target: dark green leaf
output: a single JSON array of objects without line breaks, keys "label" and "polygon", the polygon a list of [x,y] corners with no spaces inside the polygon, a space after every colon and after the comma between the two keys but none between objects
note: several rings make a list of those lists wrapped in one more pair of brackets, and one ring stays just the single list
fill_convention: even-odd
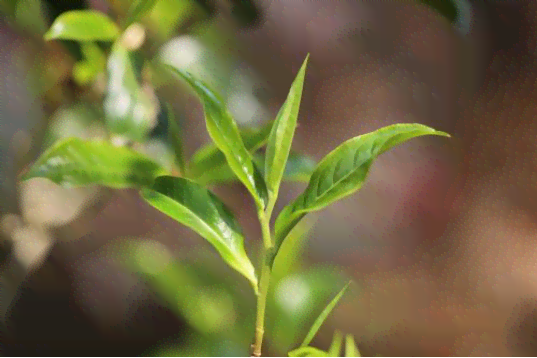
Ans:
[{"label": "dark green leaf", "polygon": [[306,68],[309,56],[308,54],[293,83],[287,98],[280,110],[277,116],[269,137],[265,157],[265,180],[269,194],[271,205],[273,205],[277,199],[280,183],[283,176],[291,147],[297,123],[298,114],[301,101]]},{"label": "dark green leaf", "polygon": [[292,351],[288,352],[289,357],[328,357],[328,356],[326,352],[314,347],[306,346],[308,347],[301,347]]},{"label": "dark green leaf", "polygon": [[392,148],[413,138],[428,135],[450,136],[449,135],[420,124],[395,124],[364,135],[353,138],[343,143],[330,153],[318,164],[311,177],[307,187],[302,194],[284,208],[276,220],[275,229],[275,236],[276,248],[278,248],[292,228],[308,213],[320,210],[333,203],[352,194],[361,188],[374,161],[378,156]]},{"label": "dark green leaf", "polygon": [[167,102],[163,109],[167,115],[169,128],[168,129],[169,140],[173,149],[175,153],[175,161],[180,171],[181,175],[185,175],[185,161],[183,147],[182,134],[178,124],[175,119],[173,112],[173,108]]},{"label": "dark green leaf", "polygon": [[155,105],[146,93],[144,93],[138,81],[139,70],[136,61],[135,54],[127,50],[121,44],[117,43],[113,46],[108,62],[108,82],[107,93],[104,104],[106,116],[107,125],[110,131],[116,134],[123,135],[133,141],[140,141],[144,139],[151,129],[155,120]]},{"label": "dark green leaf", "polygon": [[66,12],[58,16],[47,33],[44,35],[45,40],[54,40],[58,39],[63,40],[86,41],[112,41],[116,39],[120,33],[119,29],[113,21],[103,13],[92,10],[75,10]]},{"label": "dark green leaf", "polygon": [[155,0],[134,0],[131,4],[127,13],[126,20],[124,26],[126,28],[133,23],[138,21],[151,11],[157,1]]},{"label": "dark green leaf", "polygon": [[242,231],[227,207],[211,192],[194,182],[187,179],[168,176],[163,176],[156,179],[151,189],[147,188],[142,189],[142,197],[151,205],[184,225],[189,227],[207,240],[219,253],[222,258],[232,267],[243,275],[251,282],[257,292],[257,280],[254,269],[244,249]]},{"label": "dark green leaf", "polygon": [[341,351],[343,339],[343,336],[341,332],[342,331],[336,330],[334,334],[332,342],[328,351],[328,352],[327,356],[332,357],[339,357]]},{"label": "dark green leaf", "polygon": [[349,334],[347,334],[345,338],[345,356],[348,357],[361,357],[361,355],[358,349],[354,340],[353,336]]},{"label": "dark green leaf", "polygon": [[[194,154],[190,163],[189,162],[190,173],[196,178],[203,175],[207,172],[226,165],[226,159],[224,154],[218,149],[214,143],[210,143],[199,150]],[[266,123],[262,128],[253,128],[241,129],[240,134],[246,148],[251,154],[266,144],[267,141],[274,122],[271,121]]]},{"label": "dark green leaf", "polygon": [[326,319],[335,307],[347,289],[351,282],[348,282],[334,298],[325,308],[318,317],[313,324],[300,347],[305,347],[309,345]]},{"label": "dark green leaf", "polygon": [[203,104],[205,113],[207,129],[209,134],[220,151],[223,152],[230,167],[237,176],[240,181],[244,184],[254,198],[259,208],[264,210],[266,203],[268,194],[264,180],[259,170],[253,162],[251,155],[244,144],[237,126],[220,98],[210,90],[201,82],[193,78],[189,73],[182,71],[170,66],[167,66],[177,74],[191,86],[200,98]]},{"label": "dark green leaf", "polygon": [[47,178],[57,184],[75,186],[82,186],[94,184],[115,188],[126,188],[151,185],[156,176],[168,174],[165,170],[157,164],[143,155],[124,147],[116,147],[106,142],[94,141],[87,141],[77,138],[69,138],[55,144],[45,152],[21,179],[26,180],[37,177]]}]

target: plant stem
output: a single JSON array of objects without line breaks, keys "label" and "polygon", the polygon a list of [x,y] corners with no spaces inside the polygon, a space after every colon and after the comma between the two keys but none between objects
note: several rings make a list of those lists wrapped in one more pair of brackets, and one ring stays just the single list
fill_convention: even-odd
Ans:
[{"label": "plant stem", "polygon": [[264,212],[260,211],[258,215],[261,224],[263,240],[261,275],[259,283],[259,293],[257,297],[257,307],[255,331],[255,338],[252,356],[259,357],[261,356],[261,351],[264,333],[264,327],[266,304],[270,280],[271,269],[269,263],[269,255],[271,254],[273,245],[270,232],[269,221],[270,220]]}]

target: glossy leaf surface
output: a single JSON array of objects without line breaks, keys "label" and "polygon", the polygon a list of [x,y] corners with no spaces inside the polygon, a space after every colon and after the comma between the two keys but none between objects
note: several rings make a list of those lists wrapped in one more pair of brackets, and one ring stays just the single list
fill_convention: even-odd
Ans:
[{"label": "glossy leaf surface", "polygon": [[154,121],[155,111],[155,105],[146,93],[144,93],[138,81],[139,73],[135,53],[129,51],[117,42],[113,47],[108,60],[108,80],[107,93],[104,104],[107,126],[113,133],[125,136],[131,140],[140,141],[145,138],[151,129]]},{"label": "glossy leaf surface", "polygon": [[350,282],[344,286],[341,290],[331,301],[325,308],[318,317],[313,324],[300,347],[305,347],[309,345],[328,316],[330,314],[344,294],[350,284]]},{"label": "glossy leaf surface", "polygon": [[127,188],[151,185],[155,177],[167,174],[166,170],[145,156],[125,147],[116,147],[106,142],[96,141],[88,141],[77,138],[70,138],[59,142],[47,149],[31,168],[22,176],[23,180],[39,177],[46,178],[60,185],[81,186],[94,184],[106,186],[112,188]]},{"label": "glossy leaf surface", "polygon": [[206,239],[219,253],[222,258],[232,267],[243,275],[251,282],[253,287],[257,291],[257,280],[253,266],[246,254],[243,244],[244,240],[241,229],[229,210],[213,193],[194,182],[187,179],[169,176],[163,176],[156,179],[152,187],[142,189],[142,197],[152,206],[193,230]]},{"label": "glossy leaf surface", "polygon": [[203,104],[205,115],[207,129],[209,134],[220,151],[223,152],[232,171],[236,174],[238,178],[246,187],[254,198],[259,208],[264,209],[268,196],[265,182],[259,170],[253,162],[251,155],[245,146],[237,126],[225,106],[221,99],[201,82],[195,79],[188,73],[177,69],[171,66],[166,66],[177,74],[191,86],[197,94]]},{"label": "glossy leaf surface", "polygon": [[75,10],[66,12],[58,16],[48,31],[44,36],[46,40],[63,40],[86,41],[112,41],[116,39],[120,32],[116,24],[107,16],[99,11],[89,10]]},{"label": "glossy leaf surface", "polygon": [[304,192],[284,208],[278,217],[275,226],[275,233],[276,247],[278,248],[289,232],[307,213],[320,210],[331,204],[352,194],[361,188],[374,161],[378,156],[392,148],[409,140],[420,136],[431,135],[448,136],[450,135],[419,124],[395,124],[364,135],[358,136],[343,143],[325,157],[316,167]]},{"label": "glossy leaf surface", "polygon": [[361,357],[361,355],[357,347],[354,339],[352,335],[348,334],[347,334],[345,338],[345,356],[348,357]]},{"label": "glossy leaf surface", "polygon": [[267,188],[272,202],[276,200],[278,193],[281,180],[284,174],[295,131],[297,125],[297,121],[302,95],[303,86],[309,54],[305,60],[292,84],[288,97],[278,113],[273,127],[271,131],[267,145],[265,157],[265,180],[267,184]]}]

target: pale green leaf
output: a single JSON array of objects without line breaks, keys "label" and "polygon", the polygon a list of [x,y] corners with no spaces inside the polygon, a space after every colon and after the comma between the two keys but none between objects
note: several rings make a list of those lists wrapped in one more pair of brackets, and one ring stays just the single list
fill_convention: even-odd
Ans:
[{"label": "pale green leaf", "polygon": [[328,356],[331,357],[339,357],[340,355],[341,350],[343,341],[343,336],[341,332],[342,331],[336,330],[334,334],[332,342],[328,351]]},{"label": "pale green leaf", "polygon": [[280,184],[283,177],[297,124],[297,120],[301,101],[307,63],[309,56],[307,56],[305,60],[292,84],[290,91],[286,100],[278,114],[268,140],[265,158],[265,178],[271,204],[272,206],[277,198]]},{"label": "pale green leaf", "polygon": [[309,345],[328,316],[332,311],[335,307],[347,289],[350,284],[349,281],[325,308],[314,322],[300,347],[305,347]]},{"label": "pale green leaf", "polygon": [[134,0],[131,4],[128,11],[126,16],[126,20],[123,27],[126,28],[130,25],[140,20],[152,10],[157,1],[158,0]]},{"label": "pale green leaf", "polygon": [[327,353],[317,348],[308,346],[306,347],[301,347],[289,352],[288,355],[290,357],[328,357]]},{"label": "pale green leaf", "polygon": [[358,136],[343,143],[325,157],[316,167],[304,192],[284,208],[277,218],[275,226],[275,236],[276,248],[278,248],[293,227],[308,213],[323,209],[329,205],[354,193],[361,188],[374,161],[378,156],[396,146],[416,137],[428,135],[448,136],[450,135],[419,124],[394,124],[364,135]]},{"label": "pale green leaf", "polygon": [[119,35],[120,31],[116,24],[107,16],[99,11],[89,10],[75,10],[62,13],[57,17],[48,31],[44,36],[45,40],[63,40],[86,41],[114,41]]},{"label": "pale green leaf", "polygon": [[361,357],[361,355],[357,347],[354,339],[352,335],[348,334],[347,334],[345,338],[345,356],[348,357]]}]

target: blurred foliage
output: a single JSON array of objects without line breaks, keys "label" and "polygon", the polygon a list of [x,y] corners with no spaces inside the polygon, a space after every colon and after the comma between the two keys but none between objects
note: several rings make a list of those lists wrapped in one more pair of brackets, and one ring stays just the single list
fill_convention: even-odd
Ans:
[{"label": "blurred foliage", "polygon": [[[84,139],[110,139],[129,144],[132,150],[146,154],[168,171],[180,169],[182,164],[173,162],[178,143],[171,143],[167,135],[168,127],[188,137],[188,118],[179,106],[167,106],[161,98],[176,99],[178,94],[191,93],[189,88],[162,70],[162,64],[169,64],[186,71],[204,80],[227,99],[231,93],[248,101],[253,98],[253,87],[230,87],[236,70],[240,65],[236,41],[215,18],[211,18],[203,2],[188,0],[131,1],[127,0],[61,2],[34,0],[10,0],[2,3],[0,9],[10,24],[26,36],[35,54],[32,71],[37,79],[35,86],[45,105],[47,126],[42,150],[53,148],[56,143],[69,137]],[[248,286],[243,284],[237,273],[215,258],[212,250],[203,250],[195,255],[196,259],[175,257],[165,246],[151,241],[143,241],[114,243],[116,257],[130,269],[145,278],[158,296],[178,315],[184,318],[190,326],[185,345],[172,337],[147,354],[167,356],[248,356],[253,337],[255,298]],[[267,309],[267,350],[270,354],[283,355],[299,344],[307,329],[327,303],[347,281],[334,266],[309,267],[303,257],[305,239],[313,223],[310,219],[298,225],[284,245],[275,263],[272,290]],[[206,176],[212,172],[210,182],[229,182],[230,176],[224,163],[203,163],[204,153],[212,153],[217,149],[208,144],[195,156],[192,171]],[[249,150],[255,151],[265,144],[271,123],[259,126],[259,119],[247,114],[240,129]],[[284,175],[296,181],[305,181],[315,164],[311,159],[292,153]],[[238,1],[232,3],[232,12],[244,26],[250,25],[260,17],[256,9]],[[92,20],[83,24],[87,28],[79,29],[80,23],[70,15],[65,15],[65,10],[88,11],[90,2],[97,7]],[[108,24],[97,11],[103,11],[114,21]],[[262,168],[262,156],[257,155],[256,160]],[[56,41],[44,42],[44,35]]]}]

